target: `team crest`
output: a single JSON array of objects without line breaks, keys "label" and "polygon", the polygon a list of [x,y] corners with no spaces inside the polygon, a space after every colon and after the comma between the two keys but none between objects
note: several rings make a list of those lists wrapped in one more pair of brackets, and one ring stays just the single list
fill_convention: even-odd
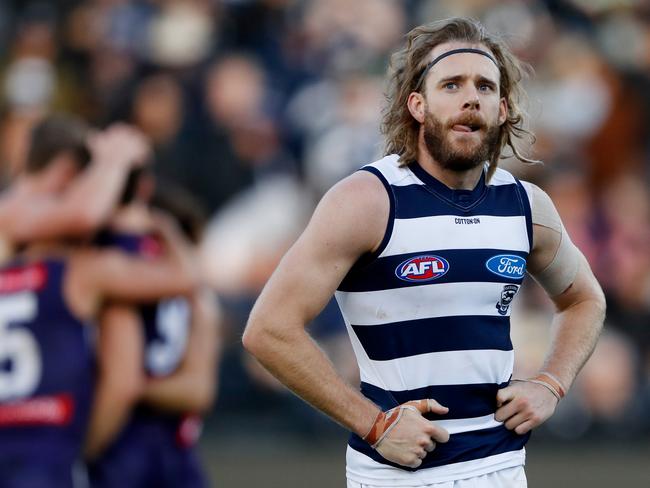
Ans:
[{"label": "team crest", "polygon": [[507,284],[509,285],[505,285],[501,293],[501,296],[499,301],[496,305],[497,310],[500,315],[506,315],[510,306],[510,305],[519,289],[518,285]]},{"label": "team crest", "polygon": [[398,278],[405,281],[414,282],[424,282],[434,280],[446,274],[449,269],[449,263],[442,257],[431,255],[420,255],[409,259],[403,262],[396,268],[395,273]]}]

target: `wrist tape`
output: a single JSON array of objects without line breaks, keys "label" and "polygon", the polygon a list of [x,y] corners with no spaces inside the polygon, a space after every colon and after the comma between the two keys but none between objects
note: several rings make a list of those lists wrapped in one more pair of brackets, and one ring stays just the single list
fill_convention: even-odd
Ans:
[{"label": "wrist tape", "polygon": [[395,426],[401,418],[404,410],[411,410],[420,414],[422,410],[424,404],[429,408],[428,400],[415,400],[404,403],[385,412],[379,412],[369,431],[363,438],[372,448],[377,448],[381,442]]},{"label": "wrist tape", "polygon": [[549,373],[545,372],[540,372],[537,376],[523,381],[538,384],[545,387],[557,398],[558,402],[564,397],[566,393],[564,388],[558,379],[554,376]]}]

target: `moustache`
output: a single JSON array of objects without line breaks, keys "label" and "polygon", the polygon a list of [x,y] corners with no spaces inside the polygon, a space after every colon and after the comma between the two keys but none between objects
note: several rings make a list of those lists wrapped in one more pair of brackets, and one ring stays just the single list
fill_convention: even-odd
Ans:
[{"label": "moustache", "polygon": [[482,117],[475,115],[471,115],[467,115],[461,116],[448,122],[447,127],[448,129],[452,129],[455,125],[460,125],[468,127],[473,131],[480,130],[484,129],[487,125],[485,121]]}]

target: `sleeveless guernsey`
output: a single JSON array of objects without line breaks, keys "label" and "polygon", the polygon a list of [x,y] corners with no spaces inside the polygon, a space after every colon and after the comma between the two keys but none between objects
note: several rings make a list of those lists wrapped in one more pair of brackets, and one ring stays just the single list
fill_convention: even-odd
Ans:
[{"label": "sleeveless guernsey", "polygon": [[[130,420],[113,443],[100,458],[91,465],[89,471],[92,488],[144,488],[152,486],[163,488],[171,487],[200,488],[207,486],[207,482],[194,448],[200,433],[202,422],[198,416],[190,414],[184,415],[164,412],[140,404],[132,413]],[[180,365],[185,354],[191,325],[190,303],[182,296],[139,307],[145,342],[143,370],[149,378],[163,377],[173,374]],[[97,238],[97,244],[103,247],[116,247],[127,253],[153,259],[158,258],[161,252],[161,243],[151,235],[105,231]]]},{"label": "sleeveless guernsey", "polygon": [[73,487],[73,467],[80,457],[90,413],[94,384],[95,365],[90,328],[74,315],[66,304],[63,293],[66,262],[62,257],[30,262],[17,261],[0,268],[0,486],[13,487],[34,486]]},{"label": "sleeveless guernsey", "polygon": [[347,477],[353,481],[381,486],[403,486],[435,483],[477,476],[501,469],[524,464],[527,435],[522,436],[510,431],[494,419],[497,391],[508,384],[512,374],[514,355],[510,335],[510,305],[524,278],[527,257],[532,245],[532,224],[529,198],[522,184],[506,171],[498,169],[489,182],[485,182],[485,170],[474,190],[452,190],[431,176],[416,163],[402,168],[393,154],[361,169],[375,174],[384,184],[390,200],[390,215],[384,239],[376,252],[360,258],[337,288],[336,297],[344,317],[360,369],[362,393],[384,410],[414,399],[432,398],[450,409],[446,415],[427,416],[448,430],[451,436],[448,443],[437,445],[416,470],[388,462],[357,435],[350,436],[347,455]]}]

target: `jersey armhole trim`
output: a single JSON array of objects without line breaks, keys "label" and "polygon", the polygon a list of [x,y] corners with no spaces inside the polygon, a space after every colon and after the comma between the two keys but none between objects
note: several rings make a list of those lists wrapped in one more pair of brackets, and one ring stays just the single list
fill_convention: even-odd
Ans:
[{"label": "jersey armhole trim", "polygon": [[525,188],[521,181],[515,178],[518,190],[520,202],[525,215],[526,224],[529,246],[529,255],[533,250],[533,232],[532,211],[528,193]]},{"label": "jersey armhole trim", "polygon": [[388,220],[382,241],[379,246],[375,251],[367,253],[361,256],[355,265],[355,267],[360,266],[364,266],[368,264],[379,257],[386,247],[392,236],[395,214],[395,197],[391,186],[384,175],[376,168],[371,166],[360,168],[360,171],[366,171],[376,176],[380,180],[387,192],[389,199],[389,213]]}]

